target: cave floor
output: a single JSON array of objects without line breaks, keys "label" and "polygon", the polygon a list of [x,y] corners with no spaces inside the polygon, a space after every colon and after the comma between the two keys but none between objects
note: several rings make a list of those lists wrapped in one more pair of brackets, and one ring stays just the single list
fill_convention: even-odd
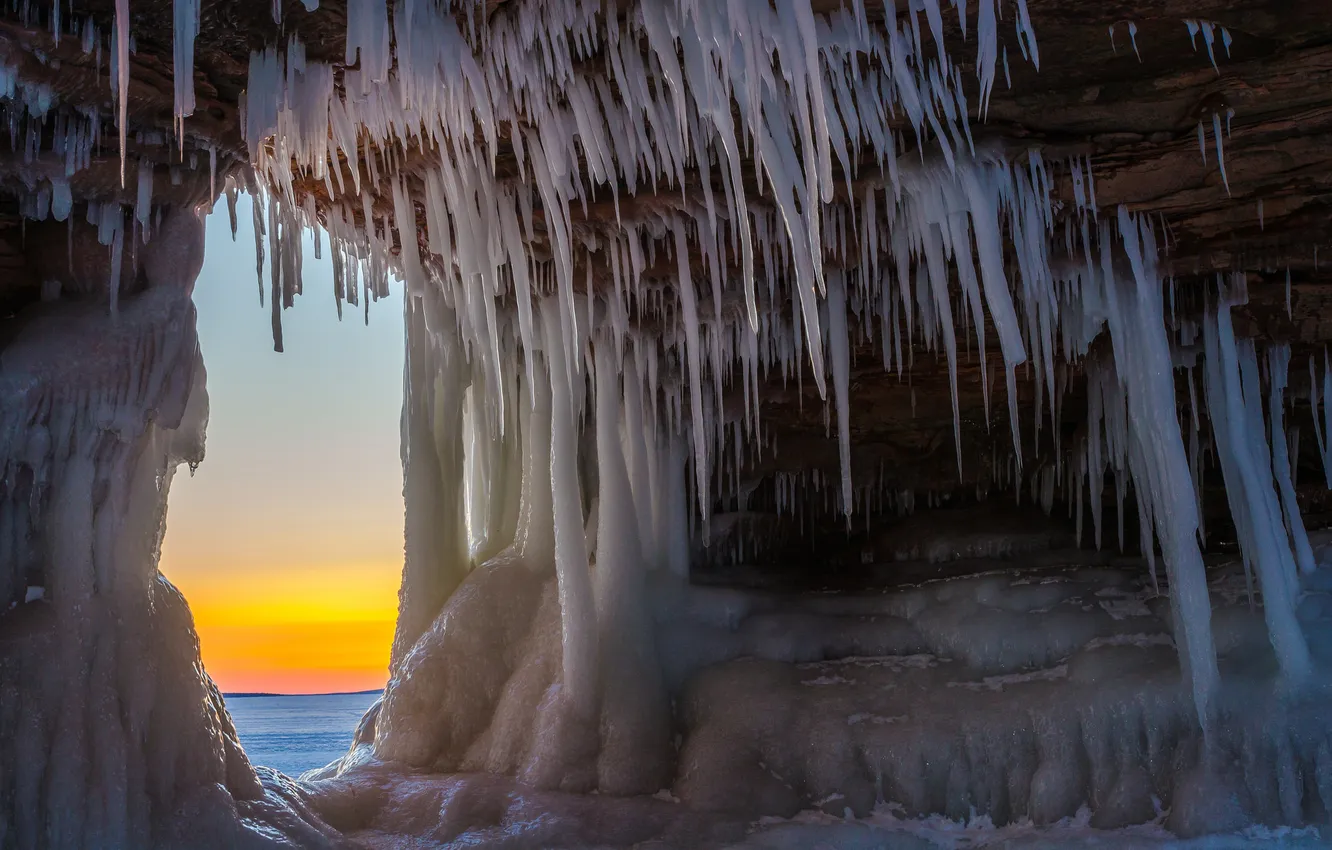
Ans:
[{"label": "cave floor", "polygon": [[[1332,673],[1332,571],[1325,566],[1308,580],[1299,618],[1317,663],[1316,680],[1304,697],[1292,700],[1280,687],[1260,608],[1253,607],[1239,563],[1212,564],[1209,574],[1222,676],[1207,775],[1199,779],[1198,736],[1173,646],[1168,605],[1140,561],[1059,551],[949,566],[948,576],[917,584],[901,573],[876,592],[775,594],[702,587],[675,607],[674,629],[657,632],[658,647],[676,661],[677,773],[673,787],[647,798],[539,790],[503,775],[414,771],[375,760],[366,742],[344,760],[341,774],[302,782],[316,812],[352,841],[368,848],[906,848],[1163,848],[1332,847],[1326,826],[1278,827],[1280,823],[1323,824],[1332,787],[1332,723],[1326,710]],[[1294,787],[1283,779],[1286,766],[1301,779]]]},{"label": "cave floor", "polygon": [[384,801],[372,828],[348,832],[346,837],[369,850],[416,850],[463,847],[527,850],[531,848],[720,848],[782,850],[801,848],[909,850],[960,850],[967,847],[1003,850],[1049,850],[1078,847],[1126,850],[1130,848],[1220,850],[1231,848],[1332,848],[1318,828],[1254,827],[1232,833],[1181,839],[1164,828],[1164,815],[1150,823],[1113,830],[1092,828],[1088,810],[1054,824],[1038,826],[1026,821],[997,827],[984,817],[965,823],[940,817],[907,819],[891,806],[880,805],[866,818],[842,818],[811,810],[788,819],[768,817],[754,820],[690,809],[662,794],[654,798],[619,798],[535,790],[504,777],[470,774],[443,776],[401,775],[369,768],[338,780],[335,796],[344,800],[373,797]]}]

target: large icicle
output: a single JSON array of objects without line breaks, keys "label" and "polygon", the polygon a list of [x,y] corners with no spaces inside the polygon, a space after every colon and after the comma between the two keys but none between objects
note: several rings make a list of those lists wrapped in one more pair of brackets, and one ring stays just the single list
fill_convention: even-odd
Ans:
[{"label": "large icicle", "polygon": [[589,719],[594,717],[598,690],[597,666],[598,662],[596,617],[586,544],[578,467],[578,448],[571,376],[563,353],[567,345],[561,315],[561,299],[557,296],[542,301],[543,336],[548,365],[552,399],[551,460],[550,470],[554,523],[555,557],[561,608],[564,694],[570,705],[580,716]]},{"label": "large icicle", "polygon": [[194,112],[195,107],[194,78],[194,42],[199,32],[200,18],[200,0],[173,0],[173,62],[175,110],[181,144],[183,150],[183,119]]},{"label": "large icicle", "polygon": [[[1132,280],[1121,280],[1114,268],[1108,223],[1101,230],[1100,291],[1083,289],[1088,308],[1104,310],[1113,343],[1114,369],[1118,389],[1104,397],[1107,403],[1122,397],[1125,408],[1125,432],[1118,440],[1128,439],[1127,456],[1138,496],[1150,507],[1143,524],[1153,524],[1160,538],[1169,580],[1169,591],[1176,627],[1175,639],[1186,678],[1190,683],[1199,722],[1205,730],[1209,727],[1209,714],[1219,675],[1211,630],[1209,592],[1198,539],[1199,510],[1176,412],[1176,390],[1172,371],[1159,365],[1173,362],[1165,327],[1155,241],[1151,228],[1119,207],[1118,225]],[[1144,540],[1150,545],[1150,526],[1144,530]]]},{"label": "large icicle", "polygon": [[460,340],[450,332],[431,334],[430,327],[448,328],[456,322],[453,311],[439,302],[428,306],[420,300],[409,300],[406,311],[407,357],[404,365],[403,460],[405,514],[405,564],[392,657],[395,666],[407,655],[466,574],[469,566],[464,508],[463,403],[467,384],[465,354]]},{"label": "large icicle", "polygon": [[1261,425],[1262,416],[1257,375],[1257,365],[1251,342],[1241,347],[1234,337],[1230,316],[1231,299],[1246,300],[1241,275],[1232,284],[1241,291],[1237,297],[1226,293],[1203,325],[1207,367],[1207,403],[1237,530],[1245,557],[1256,567],[1262,589],[1264,617],[1282,673],[1294,686],[1304,682],[1312,669],[1308,649],[1295,617],[1296,569],[1277,498],[1273,491],[1269,449]]},{"label": "large icicle", "polygon": [[119,114],[118,127],[120,154],[120,178],[122,189],[126,184],[126,152],[128,109],[129,64],[129,0],[115,0],[115,49],[116,67],[115,82]]}]

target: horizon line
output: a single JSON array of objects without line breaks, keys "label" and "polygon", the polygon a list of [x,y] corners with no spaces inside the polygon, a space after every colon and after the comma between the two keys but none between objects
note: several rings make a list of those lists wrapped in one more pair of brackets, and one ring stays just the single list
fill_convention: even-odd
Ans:
[{"label": "horizon line", "polygon": [[310,693],[247,692],[222,692],[223,699],[236,698],[265,697],[308,696],[365,695],[383,693],[385,688],[381,688],[353,691],[324,692]]}]

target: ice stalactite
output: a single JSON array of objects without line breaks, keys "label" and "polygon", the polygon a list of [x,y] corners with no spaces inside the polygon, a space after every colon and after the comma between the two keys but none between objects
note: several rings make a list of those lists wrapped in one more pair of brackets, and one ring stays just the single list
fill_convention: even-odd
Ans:
[{"label": "ice stalactite", "polygon": [[[515,541],[520,557],[535,567],[554,565],[554,550],[553,507],[550,480],[552,435],[551,430],[552,405],[550,383],[540,379],[532,389],[530,405],[520,403],[520,421],[524,450],[518,524]],[[529,349],[525,356],[534,362],[534,374],[545,375],[539,352]]]},{"label": "ice stalactite", "polygon": [[1118,228],[1123,254],[1117,265],[1109,222],[1101,224],[1099,265],[1087,268],[1081,292],[1083,320],[1106,321],[1113,349],[1113,360],[1089,365],[1089,424],[1096,430],[1087,451],[1094,505],[1098,505],[1102,470],[1108,460],[1119,473],[1131,473],[1139,503],[1145,554],[1151,553],[1153,528],[1162,544],[1181,666],[1191,689],[1200,724],[1206,729],[1219,678],[1211,627],[1211,609],[1202,557],[1197,538],[1199,509],[1176,411],[1174,372],[1159,365],[1172,362],[1163,312],[1155,240],[1149,226],[1120,207]]},{"label": "ice stalactite", "polygon": [[[658,475],[659,459],[657,440],[659,429],[654,410],[646,407],[641,370],[643,362],[636,345],[633,353],[626,352],[626,368],[622,370],[624,385],[624,404],[621,437],[637,517],[638,537],[646,567],[657,567],[660,562],[656,516],[659,511]],[[651,428],[644,422],[651,421]]]},{"label": "ice stalactite", "polygon": [[844,282],[840,272],[833,272],[828,279],[827,319],[830,354],[837,419],[841,489],[844,512],[849,518],[852,510],[852,477],[850,455],[851,442],[850,437],[849,341],[846,320],[846,298]]},{"label": "ice stalactite", "polygon": [[[473,385],[470,440],[477,453],[473,460],[481,496],[472,515],[474,526],[471,536],[475,543],[471,556],[475,563],[485,562],[510,546],[515,538],[521,501],[522,443],[517,419],[519,408],[507,404],[502,411],[485,404],[486,400],[502,393],[512,398],[516,384],[511,383],[507,391],[501,387],[493,393],[486,392],[487,375],[478,375]],[[501,376],[507,384],[512,373]]]},{"label": "ice stalactite", "polygon": [[1220,301],[1204,322],[1203,332],[1206,355],[1206,400],[1233,516],[1246,564],[1251,564],[1257,572],[1263,596],[1263,610],[1272,644],[1283,674],[1293,686],[1301,686],[1310,675],[1311,665],[1308,648],[1295,617],[1295,601],[1299,591],[1296,563],[1273,482],[1271,452],[1263,424],[1263,409],[1256,352],[1252,341],[1235,339],[1230,314],[1232,302],[1248,300],[1242,275],[1236,275],[1220,296]]},{"label": "ice stalactite", "polygon": [[184,119],[193,113],[195,108],[194,77],[194,43],[199,33],[200,19],[200,0],[173,0],[173,57],[174,105],[180,149],[183,155],[184,145]]},{"label": "ice stalactite", "polygon": [[[1273,467],[1278,483],[1286,527],[1293,545],[1296,562],[1301,574],[1309,574],[1316,568],[1315,560],[1297,501],[1291,461],[1291,455],[1298,457],[1298,451],[1290,449],[1284,421],[1284,394],[1288,379],[1290,348],[1288,344],[1269,344],[1267,351],[1269,397],[1268,414]],[[1298,431],[1292,433],[1298,446]]]},{"label": "ice stalactite", "polygon": [[117,124],[119,135],[120,159],[120,178],[122,187],[126,186],[126,145],[128,125],[129,70],[129,41],[130,37],[129,0],[115,0],[115,48],[114,91],[119,114]]}]

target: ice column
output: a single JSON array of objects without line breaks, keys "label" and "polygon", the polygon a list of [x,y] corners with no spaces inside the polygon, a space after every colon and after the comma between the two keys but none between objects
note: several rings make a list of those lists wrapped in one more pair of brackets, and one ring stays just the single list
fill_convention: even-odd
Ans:
[{"label": "ice column", "polygon": [[551,456],[550,475],[553,507],[555,558],[561,608],[564,694],[572,707],[584,717],[594,716],[597,693],[597,632],[591,578],[589,573],[578,468],[578,444],[571,378],[564,353],[566,344],[558,297],[551,297],[542,302],[543,333],[548,359],[552,401]]},{"label": "ice column", "polygon": [[670,776],[669,701],[663,685],[656,650],[652,618],[644,601],[644,565],[638,534],[638,520],[621,443],[619,370],[612,340],[603,335],[595,349],[597,467],[600,488],[595,580],[596,603],[600,645],[602,699],[601,748],[598,760],[598,780],[601,791],[619,794],[649,794],[664,787]]},{"label": "ice column", "polygon": [[391,665],[395,670],[433,620],[470,568],[464,508],[463,401],[467,386],[466,355],[458,335],[455,313],[439,299],[408,298],[405,306],[407,338],[402,423],[402,451],[405,505],[405,560]]}]

